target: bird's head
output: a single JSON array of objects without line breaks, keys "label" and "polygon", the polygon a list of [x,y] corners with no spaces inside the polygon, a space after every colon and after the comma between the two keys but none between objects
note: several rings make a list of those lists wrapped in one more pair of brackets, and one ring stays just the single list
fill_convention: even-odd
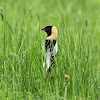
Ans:
[{"label": "bird's head", "polygon": [[47,33],[47,39],[54,40],[56,40],[57,36],[57,28],[54,26],[47,26],[42,29],[43,30]]}]

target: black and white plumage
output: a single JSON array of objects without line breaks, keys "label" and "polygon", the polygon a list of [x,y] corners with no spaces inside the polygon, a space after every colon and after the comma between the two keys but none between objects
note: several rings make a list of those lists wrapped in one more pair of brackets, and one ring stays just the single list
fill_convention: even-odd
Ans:
[{"label": "black and white plumage", "polygon": [[51,68],[54,62],[54,57],[56,53],[57,55],[58,50],[58,47],[56,39],[57,37],[57,28],[54,26],[46,26],[46,27],[41,30],[43,30],[47,33],[47,37],[45,41],[45,49],[46,63],[46,67],[47,65],[46,71],[51,72]]}]

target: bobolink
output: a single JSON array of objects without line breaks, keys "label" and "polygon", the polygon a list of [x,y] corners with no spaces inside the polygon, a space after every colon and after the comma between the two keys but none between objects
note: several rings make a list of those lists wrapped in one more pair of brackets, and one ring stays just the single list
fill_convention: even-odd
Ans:
[{"label": "bobolink", "polygon": [[46,71],[51,72],[51,70],[50,66],[52,66],[54,62],[54,55],[57,54],[58,50],[58,47],[56,39],[57,37],[57,28],[54,26],[46,26],[46,27],[41,30],[43,30],[47,33],[47,37],[45,41],[45,52],[46,60],[46,64],[47,66]]}]

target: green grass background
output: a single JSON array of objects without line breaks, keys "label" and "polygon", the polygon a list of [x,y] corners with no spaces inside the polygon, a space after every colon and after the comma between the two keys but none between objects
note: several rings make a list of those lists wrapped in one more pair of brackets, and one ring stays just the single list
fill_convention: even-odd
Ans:
[{"label": "green grass background", "polygon": [[[65,90],[64,83],[66,81],[65,74],[69,73],[70,75],[69,83],[66,96],[67,100],[100,100],[100,0],[0,0],[0,11],[3,16],[3,21],[0,15],[0,100],[64,100],[64,94]],[[42,47],[44,44],[46,37],[47,36],[45,32],[41,31],[41,27],[42,28],[49,25],[53,25],[57,27],[58,31],[58,37],[57,39],[59,50],[58,54],[55,59],[55,67],[50,75],[47,77],[45,69],[42,64],[43,64],[43,59],[44,51]]]}]

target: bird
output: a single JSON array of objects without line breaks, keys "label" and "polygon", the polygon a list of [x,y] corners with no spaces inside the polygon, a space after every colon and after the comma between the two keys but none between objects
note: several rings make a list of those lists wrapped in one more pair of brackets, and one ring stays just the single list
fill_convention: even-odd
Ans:
[{"label": "bird", "polygon": [[47,37],[45,41],[45,50],[46,64],[47,68],[46,69],[47,72],[51,72],[51,67],[53,66],[54,62],[54,56],[57,54],[58,50],[58,45],[56,40],[57,38],[57,28],[54,26],[47,26],[41,29],[41,30],[45,31],[47,33]]}]

